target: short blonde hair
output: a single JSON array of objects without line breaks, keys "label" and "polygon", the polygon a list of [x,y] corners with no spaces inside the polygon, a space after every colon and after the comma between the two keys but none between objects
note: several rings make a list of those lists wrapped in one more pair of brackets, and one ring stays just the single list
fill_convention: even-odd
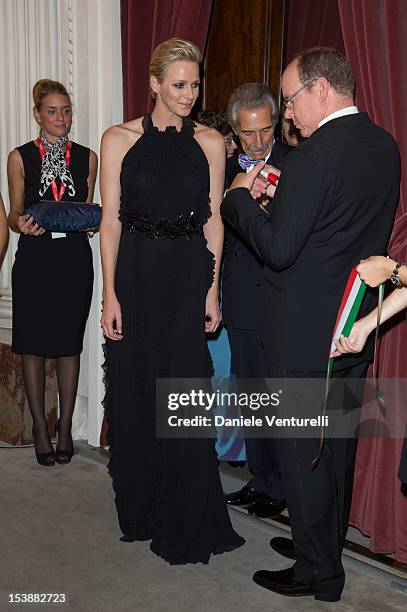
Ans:
[{"label": "short blonde hair", "polygon": [[178,38],[172,38],[163,42],[156,47],[152,55],[149,66],[149,73],[156,78],[158,82],[162,82],[169,64],[175,61],[190,61],[199,64],[202,62],[202,54],[199,48],[193,42]]},{"label": "short blonde hair", "polygon": [[33,99],[35,107],[39,112],[44,98],[49,94],[54,93],[62,95],[67,97],[71,103],[70,97],[64,85],[60,82],[49,79],[41,79],[34,84],[33,91]]}]

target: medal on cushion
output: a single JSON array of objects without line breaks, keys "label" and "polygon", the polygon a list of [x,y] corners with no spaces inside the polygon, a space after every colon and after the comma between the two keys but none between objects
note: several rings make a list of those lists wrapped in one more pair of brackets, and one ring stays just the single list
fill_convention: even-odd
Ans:
[{"label": "medal on cushion", "polygon": [[[55,179],[51,183],[52,192],[55,200],[59,202],[64,194],[66,187],[65,183],[61,179],[61,184],[59,190],[58,190]],[[66,167],[69,168],[71,159],[71,144],[69,140],[66,146],[65,155],[65,159]],[[45,149],[40,137],[39,136],[36,142],[42,160],[44,160],[46,155]]]}]

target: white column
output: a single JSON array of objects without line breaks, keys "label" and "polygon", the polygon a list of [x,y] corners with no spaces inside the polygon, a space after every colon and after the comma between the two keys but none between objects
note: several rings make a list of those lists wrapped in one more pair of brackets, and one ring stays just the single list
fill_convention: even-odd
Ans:
[{"label": "white column", "polygon": [[[53,0],[1,0],[0,7],[0,166],[0,186],[7,211],[9,207],[7,181],[7,157],[10,150],[32,139],[37,134],[37,127],[32,115],[32,87],[37,80],[45,77],[59,79],[60,51],[60,25],[58,3]],[[2,266],[0,278],[0,342],[11,344],[11,270],[19,236],[11,232],[9,248]]]},{"label": "white column", "polygon": [[[74,116],[73,137],[82,144],[89,145],[99,156],[99,145],[102,134],[109,126],[122,121],[122,82],[120,16],[120,0],[62,0],[61,11],[64,16],[63,20],[67,25],[62,43],[63,59],[62,63],[63,81],[70,85],[74,106]],[[94,293],[81,362],[81,372],[73,431],[74,437],[87,438],[90,444],[98,446],[100,430],[103,418],[102,400],[104,393],[102,378],[102,348],[103,339],[100,328],[100,311],[102,283],[99,249],[99,239],[97,235],[91,239],[95,274]],[[100,195],[97,181],[95,192],[95,202],[100,202]]]}]

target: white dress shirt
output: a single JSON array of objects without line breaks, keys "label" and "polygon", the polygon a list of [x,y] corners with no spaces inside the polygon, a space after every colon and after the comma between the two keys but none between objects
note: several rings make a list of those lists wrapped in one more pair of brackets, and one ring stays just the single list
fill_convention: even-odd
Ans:
[{"label": "white dress shirt", "polygon": [[358,108],[355,106],[349,106],[332,113],[321,121],[318,125],[318,128],[330,121],[339,117],[359,113]]}]

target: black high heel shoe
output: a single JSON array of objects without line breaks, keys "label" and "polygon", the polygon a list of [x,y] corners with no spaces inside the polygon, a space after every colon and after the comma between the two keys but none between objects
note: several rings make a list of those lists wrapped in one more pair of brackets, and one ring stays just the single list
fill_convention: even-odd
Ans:
[{"label": "black high heel shoe", "polygon": [[52,446],[51,441],[50,443],[52,450],[44,453],[38,453],[35,444],[36,440],[35,439],[34,426],[32,432],[33,443],[37,462],[41,465],[50,467],[55,465],[56,457],[55,452]]},{"label": "black high heel shoe", "polygon": [[74,454],[74,447],[70,450],[63,450],[58,447],[59,436],[60,430],[60,421],[58,420],[56,424],[55,430],[55,434],[58,439],[55,454],[55,459],[57,463],[65,465],[70,463],[71,459]]}]

